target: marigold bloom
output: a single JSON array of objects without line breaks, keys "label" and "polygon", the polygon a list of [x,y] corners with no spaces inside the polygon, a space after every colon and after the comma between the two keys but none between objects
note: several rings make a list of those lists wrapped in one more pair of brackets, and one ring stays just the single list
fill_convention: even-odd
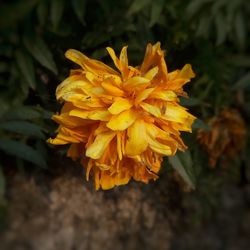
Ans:
[{"label": "marigold bloom", "polygon": [[211,126],[211,131],[207,131],[203,130],[198,131],[197,138],[199,142],[203,145],[207,152],[209,156],[209,164],[211,167],[215,167],[218,160],[222,155],[225,159],[224,160],[232,159],[244,148],[246,139],[246,133],[247,133],[245,124],[243,120],[239,114],[236,110],[232,110],[224,109],[218,116],[214,117],[207,122]]},{"label": "marigold bloom", "polygon": [[180,137],[180,131],[186,131],[191,132],[191,126],[195,117],[188,113],[184,107],[180,106],[178,96],[186,96],[182,86],[195,76],[190,65],[186,65],[180,70],[168,72],[164,57],[164,53],[160,47],[160,42],[154,45],[148,44],[143,63],[137,67],[128,66],[127,47],[123,47],[118,59],[112,47],[107,49],[118,71],[97,60],[90,59],[78,51],[71,49],[66,52],[66,57],[79,65],[80,69],[72,70],[69,77],[57,87],[56,98],[64,103],[61,113],[52,117],[59,124],[57,138],[47,140],[53,144],[71,144],[67,155],[75,160],[79,158],[86,169],[86,177],[88,181],[90,173],[94,176],[96,189],[110,189],[117,185],[127,184],[131,178],[146,183],[151,179],[157,179],[163,157],[173,155],[179,150],[187,149]]}]

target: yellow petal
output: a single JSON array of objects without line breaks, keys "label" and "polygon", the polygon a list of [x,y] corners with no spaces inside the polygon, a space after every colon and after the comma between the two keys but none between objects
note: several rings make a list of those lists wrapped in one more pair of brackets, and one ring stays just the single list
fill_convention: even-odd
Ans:
[{"label": "yellow petal", "polygon": [[128,62],[127,51],[127,47],[129,46],[124,46],[121,51],[120,56],[120,62],[122,67],[127,68],[128,66]]},{"label": "yellow petal", "polygon": [[46,141],[51,144],[58,145],[64,145],[69,143],[69,141],[65,140],[64,139],[60,137],[57,137],[53,139],[51,138],[50,138]]},{"label": "yellow petal", "polygon": [[152,44],[149,43],[146,48],[146,50],[143,62],[140,68],[141,72],[146,72],[148,69],[150,65],[150,61],[151,61],[154,55],[153,49],[152,48]]},{"label": "yellow petal", "polygon": [[128,133],[127,131],[128,138],[125,149],[126,155],[130,156],[137,155],[138,155],[145,151],[148,145],[147,140],[147,136],[146,132],[145,123],[141,120],[137,120],[133,125],[128,128]]},{"label": "yellow petal", "polygon": [[124,151],[123,150],[123,145],[124,147],[123,142],[124,144],[123,140],[123,137],[121,133],[122,132],[117,132],[117,151],[119,159],[120,160],[122,160]]},{"label": "yellow petal", "polygon": [[69,115],[72,116],[79,117],[83,119],[99,120],[102,121],[109,121],[110,117],[111,117],[110,113],[106,110],[102,110],[88,111],[79,109],[75,109],[71,111],[70,111]]},{"label": "yellow petal", "polygon": [[155,91],[151,94],[150,94],[149,98],[153,98],[162,100],[167,101],[176,101],[178,100],[177,96],[174,92],[169,90],[164,90],[160,89],[156,91]]},{"label": "yellow petal", "polygon": [[98,159],[101,157],[108,145],[114,137],[117,134],[114,132],[107,132],[97,135],[93,143],[87,148],[86,152],[86,156],[91,158],[94,159]]},{"label": "yellow petal", "polygon": [[137,96],[135,100],[135,104],[137,104],[148,98],[151,93],[156,89],[154,88],[149,88],[147,89],[146,89],[141,92],[139,92],[139,94]]},{"label": "yellow petal", "polygon": [[111,129],[112,130],[119,130],[121,131],[126,129],[133,124],[136,119],[136,113],[134,110],[130,109],[128,110],[126,110],[117,115],[114,115],[111,119],[107,124],[107,127]]},{"label": "yellow petal", "polygon": [[[79,136],[68,133],[68,131],[70,131],[69,129],[67,132],[65,127],[64,130],[64,131],[58,133],[56,137],[57,138],[51,139],[53,138],[49,138],[47,141],[48,143],[58,145],[62,145],[70,143],[77,143],[81,142],[82,139],[81,136]],[[65,132],[67,133],[64,133]]]},{"label": "yellow petal", "polygon": [[150,82],[150,80],[143,77],[136,76],[136,77],[129,78],[126,82],[125,81],[123,85],[126,89],[131,90],[133,90],[135,88],[139,88],[148,86],[148,85]]},{"label": "yellow petal", "polygon": [[174,152],[172,151],[171,147],[166,145],[162,143],[161,143],[155,139],[153,139],[149,137],[148,140],[149,146],[154,152],[164,155],[173,155]]},{"label": "yellow petal", "polygon": [[116,98],[115,102],[108,108],[109,112],[114,115],[121,113],[122,111],[130,109],[132,106],[131,102],[127,99],[123,98],[118,98],[120,97]]},{"label": "yellow petal", "polygon": [[182,69],[179,74],[178,77],[180,78],[189,79],[195,77],[195,75],[190,64],[186,64]]},{"label": "yellow petal", "polygon": [[79,149],[79,144],[71,144],[67,152],[67,157],[69,157],[75,161],[76,160],[81,157],[81,155]]},{"label": "yellow petal", "polygon": [[105,64],[99,61],[91,59],[86,56],[80,52],[76,50],[72,49],[69,49],[65,54],[65,55],[67,58],[81,66],[84,70],[92,72],[97,74],[104,73],[112,74],[117,75],[118,73],[114,70]]},{"label": "yellow petal", "polygon": [[116,86],[112,83],[112,79],[108,80],[110,79],[106,79],[103,83],[102,81],[102,84],[101,84],[104,89],[108,94],[116,96],[124,96],[124,91],[120,89],[120,88]]},{"label": "yellow petal", "polygon": [[114,50],[112,48],[108,47],[106,48],[114,63],[116,67],[116,68],[120,70],[120,62],[116,55]]},{"label": "yellow petal", "polygon": [[144,76],[146,78],[150,80],[151,80],[155,77],[159,70],[159,69],[157,66],[153,68],[148,71]]},{"label": "yellow petal", "polygon": [[161,112],[159,108],[160,107],[154,106],[153,105],[143,102],[141,103],[140,104],[140,105],[144,110],[153,115],[156,117],[157,117],[161,116]]},{"label": "yellow petal", "polygon": [[[83,91],[81,92],[88,94],[89,92],[93,87],[93,85],[88,82],[83,80],[71,81],[67,81],[67,79],[61,83],[57,88],[56,91],[56,95],[57,99],[59,99],[69,92],[74,92],[74,90],[79,89]],[[65,82],[66,80],[66,84]]]},{"label": "yellow petal", "polygon": [[52,119],[58,123],[68,127],[71,128],[73,128],[86,125],[88,124],[88,122],[84,120],[77,117],[73,117],[71,116],[67,113],[63,113],[59,115],[53,115]]},{"label": "yellow petal", "polygon": [[100,184],[103,190],[107,190],[113,188],[115,185],[114,178],[112,177],[107,173],[105,172],[107,171],[101,171],[101,173]]},{"label": "yellow petal", "polygon": [[186,111],[186,109],[181,106],[169,103],[166,105],[166,109],[165,112],[162,117],[163,119],[175,122],[184,123],[188,122],[189,126],[195,117],[194,117]]},{"label": "yellow petal", "polygon": [[127,50],[127,46],[124,46],[121,51],[120,56],[120,64],[121,70],[120,68],[123,78],[123,79],[127,79],[129,73],[128,69],[128,65]]}]

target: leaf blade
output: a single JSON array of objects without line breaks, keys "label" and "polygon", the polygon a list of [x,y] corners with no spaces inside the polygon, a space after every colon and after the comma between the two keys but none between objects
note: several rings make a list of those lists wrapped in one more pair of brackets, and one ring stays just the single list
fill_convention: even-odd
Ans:
[{"label": "leaf blade", "polygon": [[39,151],[34,150],[32,147],[25,144],[19,141],[9,140],[11,139],[6,139],[2,138],[1,140],[0,138],[0,149],[6,153],[6,154],[14,156],[30,162],[42,168],[46,168],[47,165],[45,161],[38,152]]}]

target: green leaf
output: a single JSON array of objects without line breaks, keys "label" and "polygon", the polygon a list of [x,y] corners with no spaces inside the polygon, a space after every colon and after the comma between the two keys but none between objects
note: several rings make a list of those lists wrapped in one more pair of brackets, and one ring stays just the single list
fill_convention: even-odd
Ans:
[{"label": "green leaf", "polygon": [[132,3],[128,12],[130,14],[134,14],[140,11],[152,1],[148,0],[134,0]]},{"label": "green leaf", "polygon": [[4,121],[6,122],[1,122],[0,127],[0,129],[3,129],[7,131],[14,132],[20,134],[30,136],[34,136],[43,139],[45,138],[44,134],[42,132],[43,130],[44,129],[39,126],[35,124],[25,121]]},{"label": "green leaf", "polygon": [[1,61],[0,64],[0,73],[7,72],[9,69],[8,64],[5,62]]},{"label": "green leaf", "polygon": [[72,6],[77,17],[82,24],[85,24],[84,15],[85,17],[86,4],[86,0],[72,0]]},{"label": "green leaf", "polygon": [[[2,168],[1,164],[0,167],[0,202],[3,198],[3,197],[5,190],[6,183],[4,174]],[[1,201],[0,204],[1,206]]]},{"label": "green leaf", "polygon": [[190,3],[187,8],[186,12],[189,17],[192,17],[198,13],[203,8],[205,4],[212,2],[214,0],[192,0],[194,1],[190,1]]},{"label": "green leaf", "polygon": [[226,20],[222,12],[221,11],[219,12],[215,15],[215,22],[217,33],[217,39],[216,43],[217,45],[221,45],[224,41],[225,42],[227,35],[227,29]]},{"label": "green leaf", "polygon": [[187,184],[193,189],[195,189],[195,177],[192,160],[190,154],[190,152],[180,153],[178,152],[175,156],[171,156],[169,157],[169,161],[170,163],[173,167],[180,175]]},{"label": "green leaf", "polygon": [[35,73],[33,64],[32,60],[28,54],[21,50],[20,50],[16,52],[16,57],[18,66],[25,79],[28,83],[29,86],[34,90],[36,85],[35,84]]},{"label": "green leaf", "polygon": [[199,105],[201,101],[199,99],[195,98],[187,98],[181,97],[180,100],[181,105],[189,107],[189,106],[192,107],[190,106],[195,106]]},{"label": "green leaf", "polygon": [[199,119],[196,119],[192,125],[192,128],[193,130],[198,129],[202,129],[208,131],[212,130],[211,129],[211,127],[203,121]]},{"label": "green leaf", "polygon": [[40,1],[40,2],[37,7],[37,17],[39,22],[42,26],[45,25],[46,21],[48,17],[48,5],[46,1]]},{"label": "green leaf", "polygon": [[24,43],[27,49],[38,62],[42,65],[50,70],[54,73],[57,74],[57,68],[55,62],[54,62],[52,54],[49,49],[45,43],[40,37],[32,38],[25,37],[24,39]]},{"label": "green leaf", "polygon": [[246,68],[250,67],[250,55],[233,54],[232,54],[227,57],[227,62],[236,66],[241,67],[246,67]]},{"label": "green leaf", "polygon": [[156,24],[159,19],[159,18],[164,6],[164,2],[163,0],[159,0],[155,2],[154,1],[151,7],[151,13],[150,18],[149,27],[151,27],[155,24]]},{"label": "green leaf", "polygon": [[51,0],[51,4],[50,15],[51,19],[53,28],[56,29],[58,26],[61,20],[63,14],[64,8],[64,1],[62,0],[53,0],[52,2]]},{"label": "green leaf", "polygon": [[240,50],[244,50],[245,49],[246,37],[246,28],[245,19],[244,21],[242,13],[238,11],[236,15],[234,24],[235,26],[236,41],[238,45]]},{"label": "green leaf", "polygon": [[250,87],[250,72],[249,72],[246,74],[236,82],[232,89],[234,90],[241,89],[247,89],[245,88],[249,89]]},{"label": "green leaf", "polygon": [[17,157],[35,164],[36,165],[42,168],[46,168],[46,164],[45,160],[41,157],[40,153],[32,148],[32,147],[25,144],[21,142],[8,139],[0,139],[0,149],[4,151],[7,154]]},{"label": "green leaf", "polygon": [[36,107],[30,106],[20,106],[18,107],[14,107],[9,110],[3,115],[3,119],[6,120],[30,120],[40,118],[42,114],[41,113]]},{"label": "green leaf", "polygon": [[5,1],[5,3],[1,2],[0,14],[1,18],[0,24],[0,28],[5,27],[6,27],[17,24],[19,20],[21,20],[25,18],[32,10],[38,1],[39,0],[28,0],[30,1],[25,1],[25,3],[22,1]]}]

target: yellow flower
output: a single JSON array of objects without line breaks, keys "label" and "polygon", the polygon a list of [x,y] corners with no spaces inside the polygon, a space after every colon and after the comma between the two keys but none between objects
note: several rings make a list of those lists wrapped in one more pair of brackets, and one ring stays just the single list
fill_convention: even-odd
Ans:
[{"label": "yellow flower", "polygon": [[117,185],[127,184],[131,178],[146,183],[151,179],[157,179],[163,157],[173,155],[179,150],[187,149],[180,137],[180,131],[186,131],[191,132],[191,126],[195,117],[188,113],[184,107],[180,106],[178,96],[186,96],[182,86],[195,76],[190,65],[186,65],[180,70],[168,72],[163,53],[159,42],[154,45],[148,44],[143,62],[140,66],[134,67],[128,65],[127,47],[123,47],[118,58],[112,48],[106,48],[118,70],[113,69],[101,62],[87,57],[78,51],[71,49],[66,52],[66,57],[79,65],[80,69],[72,70],[69,77],[57,87],[56,98],[64,103],[61,113],[52,117],[59,124],[57,138],[47,140],[53,144],[71,144],[67,155],[75,160],[79,158],[86,169],[86,177],[88,181],[90,174],[94,176],[96,189],[110,189]]},{"label": "yellow flower", "polygon": [[237,110],[229,109],[224,109],[219,115],[212,118],[207,122],[211,126],[211,131],[199,130],[197,136],[198,141],[203,145],[207,152],[209,156],[209,165],[213,168],[216,166],[217,162],[220,158],[224,157],[224,164],[226,164],[228,160],[236,157],[244,147],[246,142],[246,136],[247,132],[245,122],[241,117]]}]

